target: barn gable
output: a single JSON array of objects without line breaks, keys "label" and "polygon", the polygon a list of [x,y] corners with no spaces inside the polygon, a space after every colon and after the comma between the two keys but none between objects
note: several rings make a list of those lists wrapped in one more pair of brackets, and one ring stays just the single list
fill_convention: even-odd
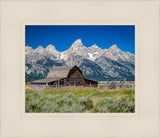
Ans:
[{"label": "barn gable", "polygon": [[73,66],[69,71],[67,77],[70,78],[84,78],[82,73],[80,69],[76,66]]}]

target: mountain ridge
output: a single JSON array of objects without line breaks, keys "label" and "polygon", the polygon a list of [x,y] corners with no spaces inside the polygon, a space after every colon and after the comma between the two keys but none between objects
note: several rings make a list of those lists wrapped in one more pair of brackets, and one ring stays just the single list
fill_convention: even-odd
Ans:
[{"label": "mountain ridge", "polygon": [[35,49],[31,47],[27,46],[25,48],[25,53],[26,59],[25,57],[26,64],[25,68],[26,78],[26,82],[31,81],[36,79],[45,78],[50,68],[57,65],[62,66],[69,66],[76,65],[81,68],[81,69],[84,74],[84,76],[90,79],[99,80],[119,80],[125,78],[129,80],[134,80],[135,64],[135,56],[129,52],[125,52],[120,50],[116,44],[112,45],[109,49],[102,49],[95,44],[89,47],[84,46],[81,39],[77,39],[67,50],[61,52],[57,51],[55,46],[51,44],[44,48],[40,46]]}]

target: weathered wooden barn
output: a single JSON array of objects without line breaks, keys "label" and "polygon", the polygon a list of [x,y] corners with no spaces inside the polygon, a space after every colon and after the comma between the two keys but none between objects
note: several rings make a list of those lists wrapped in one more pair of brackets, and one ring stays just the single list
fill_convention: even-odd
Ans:
[{"label": "weathered wooden barn", "polygon": [[48,74],[47,78],[33,81],[31,83],[31,89],[44,90],[42,89],[57,87],[74,86],[82,86],[91,87],[95,87],[99,84],[97,83],[99,82],[91,80],[84,78],[82,71],[76,66],[55,66]]}]

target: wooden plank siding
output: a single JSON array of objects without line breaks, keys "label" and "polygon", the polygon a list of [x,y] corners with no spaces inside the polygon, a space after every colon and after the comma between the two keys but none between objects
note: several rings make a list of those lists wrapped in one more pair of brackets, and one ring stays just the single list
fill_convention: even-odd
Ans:
[{"label": "wooden plank siding", "polygon": [[47,88],[46,84],[42,84],[38,83],[40,84],[36,83],[38,84],[31,84],[31,89],[42,90],[46,89]]},{"label": "wooden plank siding", "polygon": [[84,85],[85,83],[83,75],[81,71],[76,67],[74,67],[69,73],[68,75],[69,81],[70,84],[76,86]]}]

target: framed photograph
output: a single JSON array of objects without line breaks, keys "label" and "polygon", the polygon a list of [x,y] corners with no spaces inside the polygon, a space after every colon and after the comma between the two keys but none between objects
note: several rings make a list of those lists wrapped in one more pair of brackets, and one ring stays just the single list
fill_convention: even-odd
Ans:
[{"label": "framed photograph", "polygon": [[139,1],[112,1],[108,0],[102,1],[57,1],[53,0],[47,1],[40,0],[22,1],[17,1],[1,0],[1,94],[1,110],[0,114],[1,126],[1,137],[5,138],[10,137],[75,137],[148,137],[156,138],[160,137],[159,128],[160,123],[159,110],[159,41],[159,0]]},{"label": "framed photograph", "polygon": [[[25,81],[26,85],[25,94],[25,112],[28,113],[135,113],[135,90],[134,92],[135,83],[135,25],[25,25]],[[84,40],[87,45],[92,45],[90,46],[85,46],[82,41]],[[124,52],[120,49],[126,50]],[[98,45],[101,45],[101,49]],[[53,45],[54,43],[58,46]],[[44,44],[39,45],[40,43]]]}]

